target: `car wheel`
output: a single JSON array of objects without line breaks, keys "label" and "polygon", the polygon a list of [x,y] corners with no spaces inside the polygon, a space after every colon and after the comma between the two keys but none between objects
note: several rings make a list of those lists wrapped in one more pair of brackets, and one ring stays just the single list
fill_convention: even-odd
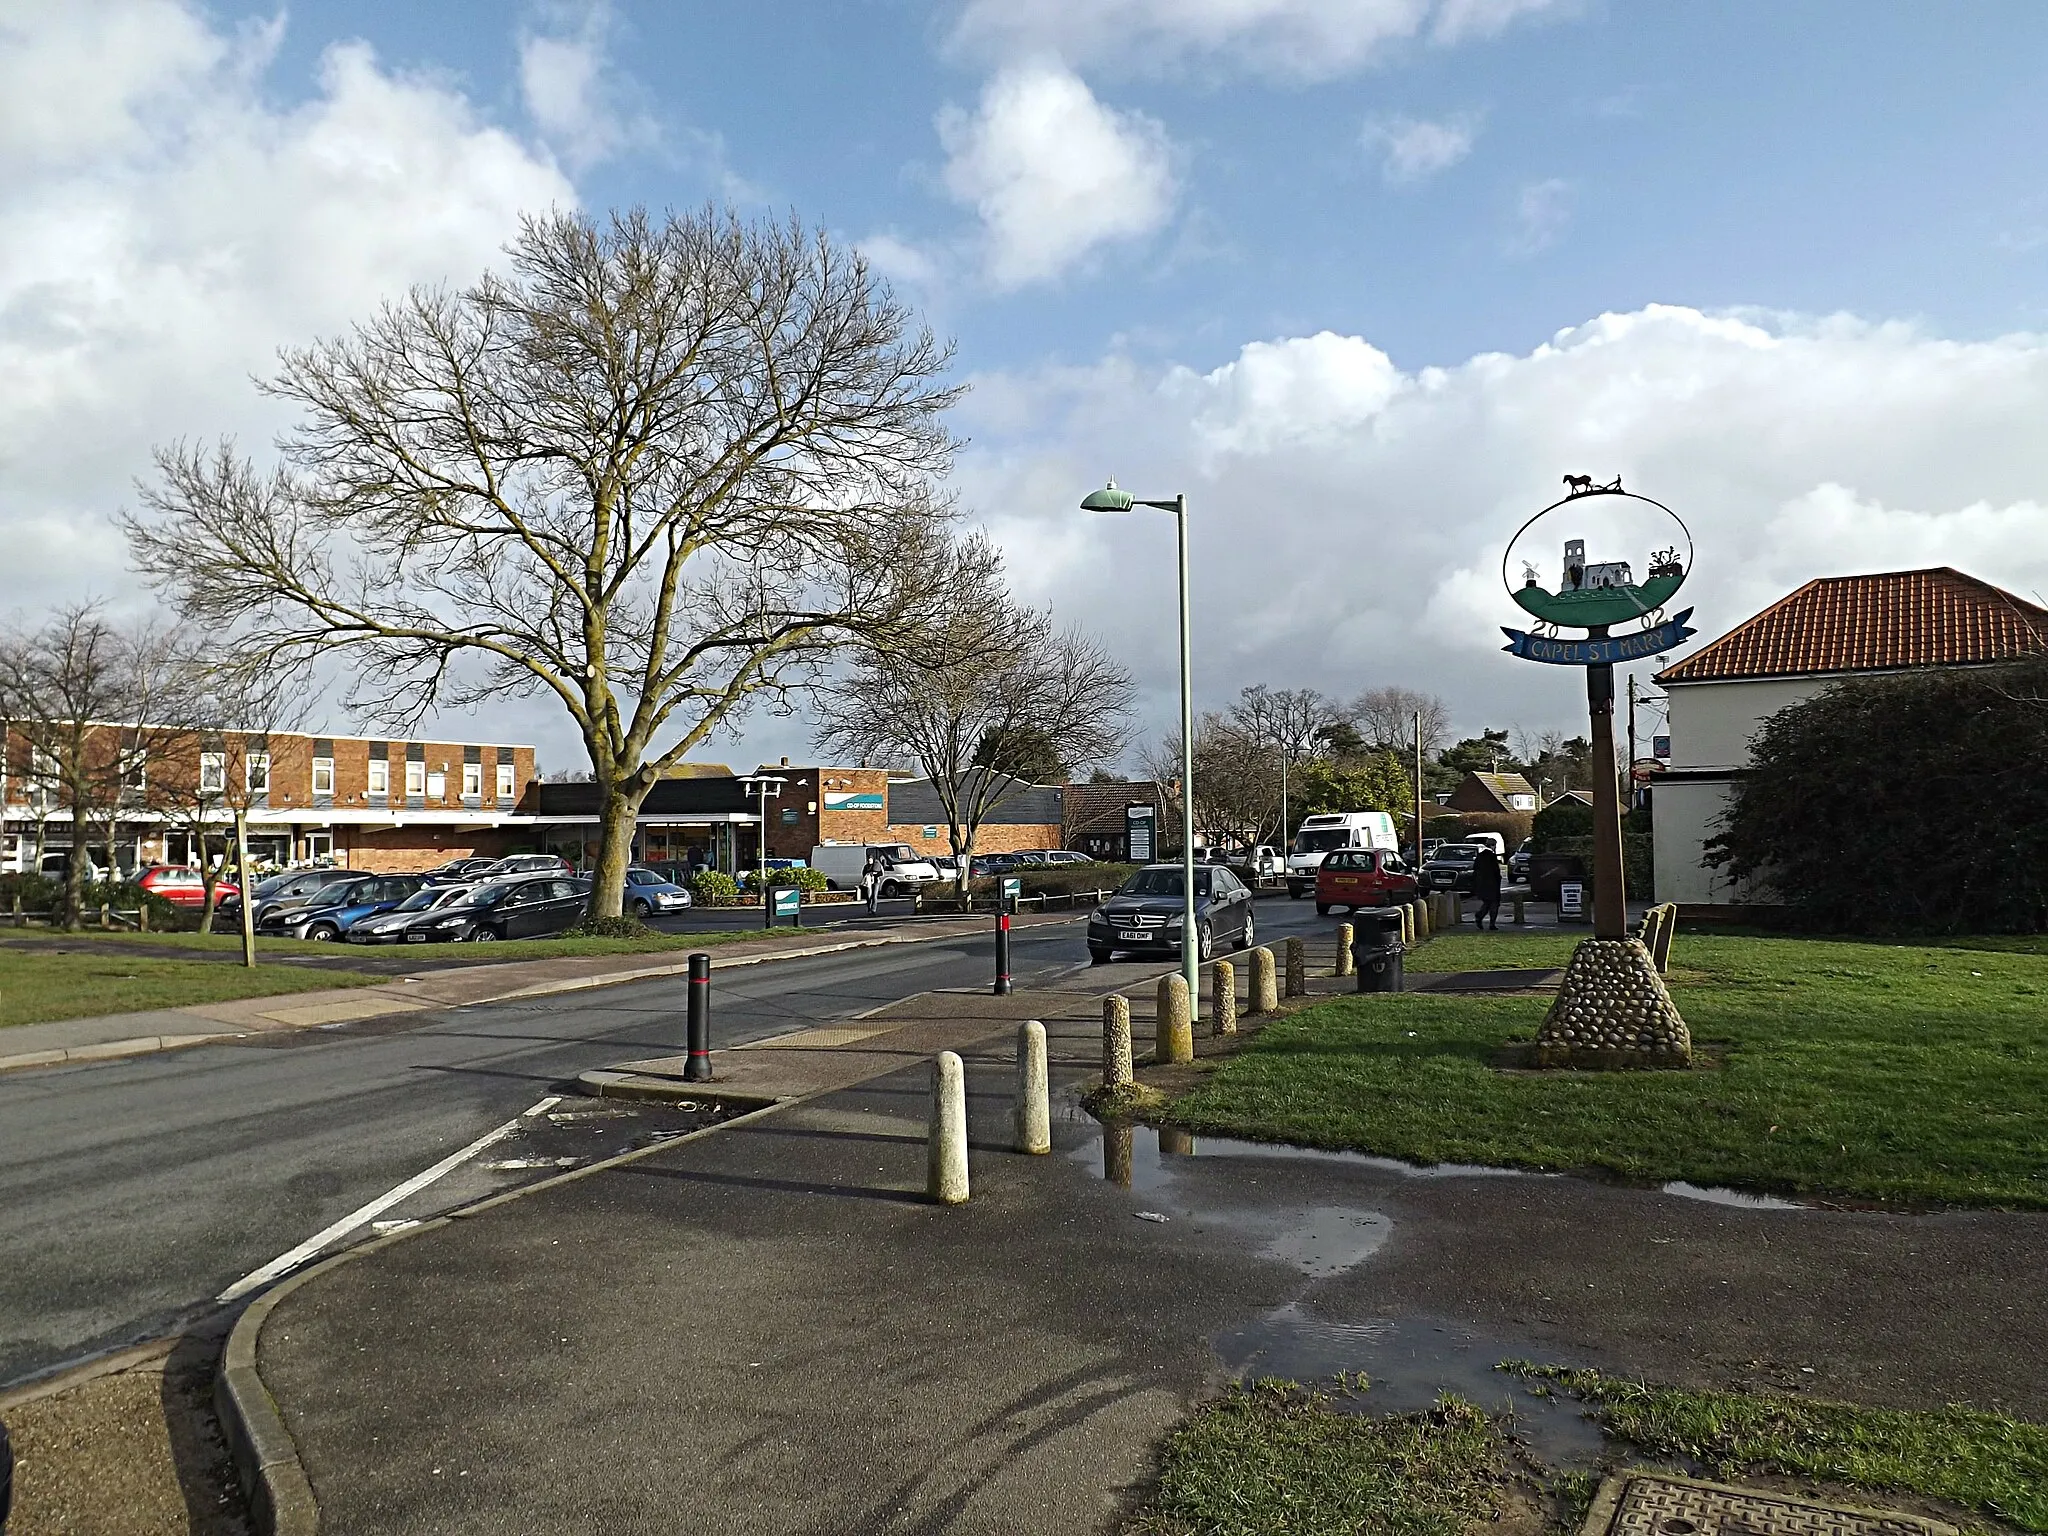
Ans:
[{"label": "car wheel", "polygon": [[1206,963],[1214,954],[1214,935],[1212,926],[1206,922],[1201,926],[1198,936],[1198,958]]},{"label": "car wheel", "polygon": [[310,926],[305,935],[306,940],[313,942],[332,942],[339,937],[338,929],[331,924],[321,923]]},{"label": "car wheel", "polygon": [[894,882],[884,882],[879,889],[879,896],[886,899],[892,899],[899,898],[903,893],[903,887]]},{"label": "car wheel", "polygon": [[1319,902],[1316,905],[1316,912],[1318,916],[1323,917],[1328,916],[1331,910],[1330,904]]},{"label": "car wheel", "polygon": [[492,942],[497,940],[499,936],[494,930],[486,926],[479,926],[473,930],[469,936],[471,942]]},{"label": "car wheel", "polygon": [[1253,947],[1256,941],[1255,924],[1254,918],[1248,913],[1245,920],[1241,937],[1240,948],[1249,949]]},{"label": "car wheel", "polygon": [[653,908],[652,903],[644,899],[638,899],[633,903],[632,910],[634,915],[643,920],[653,915]]},{"label": "car wheel", "polygon": [[1290,899],[1298,900],[1303,898],[1306,894],[1305,888],[1297,885],[1289,885],[1288,892]]},{"label": "car wheel", "polygon": [[1091,945],[1089,949],[1090,960],[1093,965],[1107,964],[1112,958],[1114,952],[1109,949]]}]

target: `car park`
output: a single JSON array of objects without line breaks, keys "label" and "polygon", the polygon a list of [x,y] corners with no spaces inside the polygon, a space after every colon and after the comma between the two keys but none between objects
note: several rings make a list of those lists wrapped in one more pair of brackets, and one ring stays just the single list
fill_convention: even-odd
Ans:
[{"label": "car park", "polygon": [[692,897],[688,890],[655,871],[641,866],[632,866],[627,870],[623,895],[623,909],[628,914],[645,918],[660,912],[683,910],[692,906]]},{"label": "car park", "polygon": [[1435,850],[1424,863],[1420,872],[1422,889],[1438,891],[1466,891],[1470,889],[1475,865],[1482,845],[1475,843],[1444,843]]},{"label": "car park", "polygon": [[310,910],[338,907],[351,900],[357,890],[382,878],[372,873],[352,872],[339,879],[320,883],[295,894],[271,898],[259,898],[254,919],[256,933],[274,936],[284,935]]},{"label": "car park", "polygon": [[1317,872],[1315,898],[1318,915],[1326,915],[1337,905],[1354,912],[1364,907],[1385,906],[1412,900],[1419,890],[1418,879],[1397,853],[1382,849],[1359,848],[1334,850],[1325,857]]},{"label": "car park", "polygon": [[[205,902],[205,883],[202,871],[189,866],[155,865],[145,870],[138,880],[139,887],[149,895],[181,907],[202,908]],[[216,902],[224,901],[230,896],[238,896],[238,890],[231,882],[221,881],[216,884]]]},{"label": "car park", "polygon": [[316,942],[331,942],[343,938],[360,920],[390,911],[422,889],[425,879],[416,875],[372,876],[359,882],[337,882],[323,889],[322,900],[272,921],[288,937]]},{"label": "car park", "polygon": [[406,930],[424,914],[460,903],[475,887],[471,885],[425,884],[397,905],[379,913],[361,918],[346,930],[343,937],[350,944],[382,944],[403,942]]},{"label": "car park", "polygon": [[[1175,955],[1181,953],[1185,888],[1180,864],[1150,864],[1135,872],[1088,920],[1087,945],[1092,962],[1099,964],[1111,960],[1117,952],[1148,956]],[[1198,867],[1195,871],[1197,953],[1205,960],[1215,953],[1247,947],[1255,942],[1255,902],[1252,892],[1226,867]]]},{"label": "car park", "polygon": [[550,854],[522,854],[508,856],[492,861],[480,868],[469,871],[466,878],[477,881],[497,881],[517,876],[536,875],[551,875],[572,876],[573,871],[565,859]]},{"label": "car park", "polygon": [[427,872],[424,878],[430,884],[439,885],[470,884],[499,861],[491,858],[471,857],[454,860]]},{"label": "car park", "polygon": [[421,915],[403,930],[403,942],[484,942],[548,936],[576,925],[588,905],[588,883],[577,879],[525,876],[479,884],[458,902]]},{"label": "car park", "polygon": [[[362,878],[361,872],[330,866],[288,872],[259,880],[252,889],[253,918],[259,926],[267,915],[285,903],[297,904],[327,884],[340,880]],[[238,891],[234,897],[223,900],[218,909],[226,916],[239,911],[240,896]]]}]

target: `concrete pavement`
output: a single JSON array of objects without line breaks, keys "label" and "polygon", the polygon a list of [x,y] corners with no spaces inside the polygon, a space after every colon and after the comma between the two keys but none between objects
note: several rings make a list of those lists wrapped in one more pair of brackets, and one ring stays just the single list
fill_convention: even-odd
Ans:
[{"label": "concrete pavement", "polygon": [[1760,1385],[1911,1407],[1963,1402],[2048,1416],[2048,1322],[2016,1279],[2048,1264],[2048,1224],[2030,1216],[1817,1211],[1482,1169],[1412,1169],[1380,1160],[1100,1129],[1072,1106],[1100,1040],[1094,1010],[1044,997],[1063,1085],[1051,1158],[1007,1153],[1008,1027],[969,1056],[974,1200],[947,1210],[922,1200],[927,1066],[922,1062],[430,1229],[311,1276],[271,1311],[256,1356],[320,1504],[323,1531],[424,1533],[480,1530],[1070,1532],[1107,1526],[1146,1473],[1157,1438],[1190,1403],[1232,1374],[1370,1372],[1385,1409],[1424,1405],[1440,1387],[1514,1403],[1544,1456],[1568,1464],[1598,1444],[1568,1407],[1525,1397],[1490,1367],[1509,1355],[1593,1365],[1683,1384]]}]

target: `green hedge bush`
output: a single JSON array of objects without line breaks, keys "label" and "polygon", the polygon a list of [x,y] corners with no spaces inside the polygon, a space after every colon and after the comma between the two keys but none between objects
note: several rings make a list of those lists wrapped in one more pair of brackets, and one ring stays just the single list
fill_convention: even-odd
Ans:
[{"label": "green hedge bush", "polygon": [[739,887],[732,877],[712,868],[699,871],[689,882],[693,900],[700,905],[713,906],[733,904],[739,899]]}]

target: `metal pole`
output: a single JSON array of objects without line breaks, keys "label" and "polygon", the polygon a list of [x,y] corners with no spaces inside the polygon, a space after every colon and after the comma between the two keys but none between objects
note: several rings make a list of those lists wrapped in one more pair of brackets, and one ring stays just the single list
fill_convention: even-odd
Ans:
[{"label": "metal pole", "polygon": [[1010,958],[1010,939],[1011,929],[1009,901],[998,895],[995,941],[995,975],[993,994],[998,996],[1009,995],[1012,990]]},{"label": "metal pole", "polygon": [[1415,802],[1415,848],[1416,868],[1419,875],[1422,860],[1423,820],[1422,808],[1423,796],[1423,744],[1421,732],[1422,713],[1417,710],[1414,715],[1414,748],[1416,781]]},{"label": "metal pole", "polygon": [[246,813],[242,808],[235,811],[235,825],[237,849],[237,870],[241,893],[239,909],[244,966],[252,968],[256,965],[255,954],[253,907],[254,893],[248,849]]},{"label": "metal pole", "polygon": [[1183,876],[1182,971],[1187,984],[1191,1020],[1199,1015],[1199,948],[1196,926],[1195,860],[1193,842],[1193,768],[1189,567],[1187,507],[1185,493],[1178,493],[1174,502],[1177,538],[1181,704]]},{"label": "metal pole", "polygon": [[695,1082],[709,1081],[712,1075],[709,1057],[710,967],[711,957],[706,953],[692,953],[688,959],[687,1015],[687,1053],[684,1074],[685,1080]]}]

